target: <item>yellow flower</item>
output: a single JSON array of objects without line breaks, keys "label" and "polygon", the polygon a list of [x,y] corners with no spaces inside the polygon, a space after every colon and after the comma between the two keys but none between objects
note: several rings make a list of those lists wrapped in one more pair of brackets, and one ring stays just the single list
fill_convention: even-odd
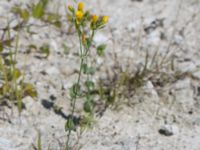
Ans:
[{"label": "yellow flower", "polygon": [[76,17],[79,22],[83,17],[84,13],[83,15],[83,12],[78,10],[77,12],[76,10]]},{"label": "yellow flower", "polygon": [[98,18],[98,16],[96,14],[92,16],[92,22],[95,23],[97,22]]},{"label": "yellow flower", "polygon": [[102,23],[105,24],[108,22],[108,16],[103,16],[102,19]]},{"label": "yellow flower", "polygon": [[78,10],[83,12],[84,7],[84,3],[83,2],[79,2],[78,5]]}]

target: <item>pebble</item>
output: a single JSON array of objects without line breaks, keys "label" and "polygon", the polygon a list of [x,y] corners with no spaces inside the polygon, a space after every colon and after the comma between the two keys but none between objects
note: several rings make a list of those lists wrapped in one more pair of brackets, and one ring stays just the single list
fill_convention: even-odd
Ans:
[{"label": "pebble", "polygon": [[159,130],[159,132],[161,135],[170,136],[171,136],[178,133],[179,131],[178,127],[174,125],[164,124],[166,125],[162,126]]}]

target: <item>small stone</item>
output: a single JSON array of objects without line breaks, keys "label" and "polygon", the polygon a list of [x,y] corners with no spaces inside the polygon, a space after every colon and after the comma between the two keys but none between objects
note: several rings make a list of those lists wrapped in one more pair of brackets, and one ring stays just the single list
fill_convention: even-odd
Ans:
[{"label": "small stone", "polygon": [[187,113],[191,115],[193,114],[193,111],[191,110]]},{"label": "small stone", "polygon": [[53,107],[54,105],[54,103],[52,102],[46,101],[48,100],[43,99],[41,102],[43,106],[47,109],[49,109]]},{"label": "small stone", "polygon": [[178,127],[176,126],[165,124],[167,125],[162,126],[159,130],[159,132],[161,135],[170,136],[174,135],[174,134],[178,133]]},{"label": "small stone", "polygon": [[51,101],[55,101],[56,99],[56,95],[55,97],[52,93],[52,95],[49,96],[51,97],[49,97]]}]

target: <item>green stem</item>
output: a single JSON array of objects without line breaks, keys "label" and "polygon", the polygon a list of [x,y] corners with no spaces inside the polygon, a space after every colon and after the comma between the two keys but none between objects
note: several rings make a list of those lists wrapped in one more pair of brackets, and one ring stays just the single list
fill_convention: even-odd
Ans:
[{"label": "green stem", "polygon": [[[80,57],[81,61],[80,66],[78,77],[76,84],[79,85],[81,77],[82,72],[82,68],[84,60],[84,57],[82,57],[83,53],[83,50],[82,46],[83,48],[81,40],[81,36],[79,33],[78,37],[79,35],[80,49]],[[74,113],[75,111],[76,102],[77,98],[77,92],[76,90],[74,98],[70,101],[72,101],[72,110],[70,115],[68,116],[71,117],[73,117],[71,118],[69,118],[73,120]],[[73,130],[69,130],[67,137],[66,150],[69,150],[69,143],[71,135],[71,131]]]},{"label": "green stem", "polygon": [[[87,63],[87,56],[89,52],[90,47],[86,48],[85,46],[83,50],[83,47],[82,39],[82,35],[78,26],[76,26],[76,24],[75,24],[78,35],[79,39],[80,49],[79,54],[81,55],[79,55],[81,60],[80,65],[80,67],[78,77],[76,84],[79,85],[81,77],[82,72],[82,68],[84,61],[85,59]],[[76,90],[74,98],[72,98],[72,110],[70,115],[69,116],[69,117],[73,117],[72,118],[68,118],[73,120],[73,118],[75,112],[76,103],[77,97],[77,92]],[[69,150],[70,149],[69,144],[70,139],[72,130],[70,129],[67,136],[66,149],[67,150]],[[93,29],[92,34],[90,38],[90,41],[93,41],[94,36],[95,32],[95,29],[94,31]],[[89,79],[89,75],[87,75],[87,79]],[[89,90],[88,92],[90,92]]]}]

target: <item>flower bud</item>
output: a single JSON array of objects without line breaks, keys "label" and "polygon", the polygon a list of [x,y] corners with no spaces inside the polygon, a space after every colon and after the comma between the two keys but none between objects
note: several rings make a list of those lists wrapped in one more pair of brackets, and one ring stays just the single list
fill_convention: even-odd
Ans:
[{"label": "flower bud", "polygon": [[79,11],[76,12],[76,17],[79,22],[83,17],[84,13],[83,15],[83,12]]},{"label": "flower bud", "polygon": [[103,16],[102,19],[102,23],[105,24],[108,22],[108,16]]},{"label": "flower bud", "polygon": [[74,8],[70,5],[68,5],[68,9],[70,12],[74,12]]},{"label": "flower bud", "polygon": [[78,10],[83,12],[84,7],[84,3],[83,2],[79,2],[78,5]]},{"label": "flower bud", "polygon": [[98,19],[98,16],[96,14],[92,16],[92,23],[96,23]]}]

